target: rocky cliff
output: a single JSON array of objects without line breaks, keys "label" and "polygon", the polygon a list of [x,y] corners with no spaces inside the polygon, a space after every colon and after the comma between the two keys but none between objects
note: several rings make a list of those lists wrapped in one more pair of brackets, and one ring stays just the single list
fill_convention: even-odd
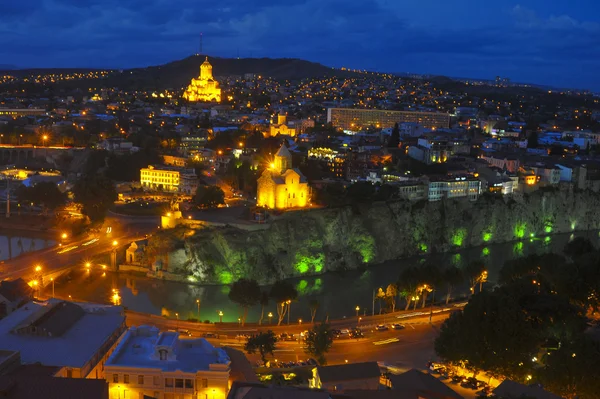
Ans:
[{"label": "rocky cliff", "polygon": [[451,200],[413,203],[403,201],[383,202],[360,206],[290,212],[272,223],[268,229],[250,232],[231,227],[207,227],[186,233],[178,248],[169,255],[169,270],[187,275],[191,281],[220,284],[227,284],[242,276],[255,279],[264,284],[277,279],[349,269],[393,259],[429,253],[458,250],[463,248],[524,239],[534,236],[600,228],[600,195],[587,191],[562,191],[545,189],[520,197],[506,198],[484,195],[475,203]]}]

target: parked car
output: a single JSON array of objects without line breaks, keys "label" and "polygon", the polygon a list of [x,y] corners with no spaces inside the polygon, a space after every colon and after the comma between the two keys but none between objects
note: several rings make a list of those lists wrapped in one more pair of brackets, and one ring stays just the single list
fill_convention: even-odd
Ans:
[{"label": "parked car", "polygon": [[396,323],[391,325],[392,329],[396,330],[400,330],[405,328],[406,327],[402,324]]},{"label": "parked car", "polygon": [[189,330],[185,329],[179,329],[178,331],[180,335],[188,336],[191,337],[192,335],[192,334]]},{"label": "parked car", "polygon": [[364,335],[360,329],[356,328],[349,333],[349,337],[352,338],[356,339],[364,337]]},{"label": "parked car", "polygon": [[383,324],[379,324],[381,325],[377,325],[375,329],[378,331],[385,331],[389,329],[388,326],[387,326]]}]

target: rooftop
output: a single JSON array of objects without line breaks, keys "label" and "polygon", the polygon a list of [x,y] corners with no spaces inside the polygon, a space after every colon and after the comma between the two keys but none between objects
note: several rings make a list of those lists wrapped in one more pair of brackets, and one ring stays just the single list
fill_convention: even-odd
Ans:
[{"label": "rooftop", "polygon": [[[223,349],[216,348],[203,338],[193,339],[179,339],[179,334],[175,332],[167,332],[159,333],[158,328],[147,326],[131,327],[105,364],[106,367],[142,367],[172,371],[193,372],[205,370],[215,370],[222,371],[229,370],[230,359]],[[161,352],[164,357],[161,361]]]},{"label": "rooftop", "polygon": [[27,375],[13,376],[7,375],[5,376],[0,376],[0,397],[11,399],[35,399],[39,398],[52,399],[78,399],[82,398],[91,399],[108,399],[108,383],[104,380],[97,379],[69,378],[65,378],[42,376],[33,376]]},{"label": "rooftop", "polygon": [[318,366],[317,369],[321,382],[342,381],[356,380],[369,378],[380,377],[381,372],[377,362],[364,362],[360,363],[355,363],[327,366]]},{"label": "rooftop", "polygon": [[390,375],[389,378],[392,384],[392,388],[395,390],[400,390],[406,392],[410,392],[414,393],[416,397],[425,398],[430,398],[463,399],[463,397],[454,391],[441,381],[432,375],[415,369],[412,369],[404,373],[397,375]]},{"label": "rooftop", "polygon": [[22,364],[37,363],[47,366],[64,366],[76,368],[82,368],[109,338],[113,334],[120,329],[125,320],[121,307],[91,304],[85,304],[66,302],[54,299],[43,302],[30,302],[19,308],[0,321],[0,350],[11,350],[20,351]]}]

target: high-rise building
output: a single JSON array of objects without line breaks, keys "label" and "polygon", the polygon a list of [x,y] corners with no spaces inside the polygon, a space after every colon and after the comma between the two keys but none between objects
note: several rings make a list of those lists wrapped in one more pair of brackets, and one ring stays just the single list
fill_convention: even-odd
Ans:
[{"label": "high-rise building", "polygon": [[213,77],[212,70],[212,66],[209,62],[207,57],[200,67],[200,76],[197,78],[193,78],[183,95],[183,98],[192,102],[221,102],[221,89],[219,88],[219,84]]},{"label": "high-rise building", "polygon": [[327,122],[334,126],[345,130],[356,131],[371,127],[383,129],[393,127],[396,123],[411,122],[416,123],[428,129],[448,128],[450,123],[450,114],[444,113],[409,111],[375,110],[367,109],[336,108],[328,108],[327,113]]}]

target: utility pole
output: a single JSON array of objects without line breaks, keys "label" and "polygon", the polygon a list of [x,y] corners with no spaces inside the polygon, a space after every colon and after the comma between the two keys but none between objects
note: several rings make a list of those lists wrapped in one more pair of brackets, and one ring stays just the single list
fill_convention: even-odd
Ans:
[{"label": "utility pole", "polygon": [[433,290],[432,293],[432,299],[430,309],[429,323],[431,324],[432,322],[433,306],[435,298],[435,290]]},{"label": "utility pole", "polygon": [[373,290],[372,306],[372,316],[374,316],[375,299],[375,290]]},{"label": "utility pole", "polygon": [[7,175],[6,179],[7,183],[6,194],[6,218],[10,218],[10,180]]}]

